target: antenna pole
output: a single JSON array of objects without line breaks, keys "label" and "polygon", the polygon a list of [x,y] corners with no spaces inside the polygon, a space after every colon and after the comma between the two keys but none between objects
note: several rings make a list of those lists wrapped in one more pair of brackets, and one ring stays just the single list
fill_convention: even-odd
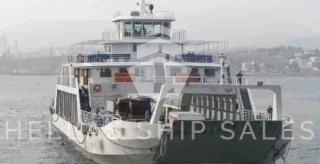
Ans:
[{"label": "antenna pole", "polygon": [[146,12],[146,4],[145,0],[141,0],[141,4],[140,5],[141,9],[141,13],[145,14]]},{"label": "antenna pole", "polygon": [[225,59],[226,57],[224,53],[222,53],[221,52],[220,57],[221,71],[220,69],[221,73],[219,74],[221,74],[220,81],[221,86],[222,85],[226,84],[225,83],[226,78],[224,73],[225,65]]}]

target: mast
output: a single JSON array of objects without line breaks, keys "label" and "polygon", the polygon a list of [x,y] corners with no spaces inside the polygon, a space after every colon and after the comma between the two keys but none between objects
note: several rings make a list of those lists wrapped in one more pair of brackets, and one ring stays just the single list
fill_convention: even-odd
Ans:
[{"label": "mast", "polygon": [[220,77],[221,75],[220,80],[220,84],[223,85],[225,84],[226,77],[225,76],[225,72],[224,74],[225,70],[224,72],[225,66],[225,61],[226,57],[224,53],[221,53],[220,56],[220,65],[221,63],[220,68],[221,66],[220,72],[221,70]]},{"label": "mast", "polygon": [[[226,52],[227,54],[228,46],[228,42],[224,41],[222,42],[223,44],[223,49],[219,56],[220,60],[221,73],[220,74],[221,78],[220,76],[220,84],[223,85],[226,83],[226,79],[227,80],[229,84],[230,82],[230,78],[231,78],[229,73],[230,73],[229,71],[225,72],[227,57]],[[229,67],[230,67],[229,63],[228,66]]]},{"label": "mast", "polygon": [[147,4],[145,0],[141,0],[140,4],[138,1],[137,5],[140,6],[140,13],[143,15],[145,15],[149,13],[147,7],[151,4]]},{"label": "mast", "polygon": [[141,9],[141,13],[145,14],[146,12],[146,5],[145,0],[141,0],[141,4],[140,5]]}]

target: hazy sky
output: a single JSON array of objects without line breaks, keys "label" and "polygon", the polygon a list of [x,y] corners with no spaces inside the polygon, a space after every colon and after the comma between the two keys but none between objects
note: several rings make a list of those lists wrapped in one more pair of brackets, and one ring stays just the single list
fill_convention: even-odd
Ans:
[{"label": "hazy sky", "polygon": [[[169,9],[174,10],[178,20],[175,24],[177,28],[186,28],[192,37],[197,39],[201,38],[208,39],[230,40],[230,42],[236,44],[253,45],[257,44],[259,45],[268,44],[274,41],[285,40],[291,37],[300,37],[316,35],[320,33],[320,0],[152,0],[156,5],[156,9]],[[69,19],[88,20],[110,20],[114,12],[121,10],[125,11],[134,8],[135,4],[138,0],[43,0],[0,0],[0,32],[30,21],[52,21]]]}]

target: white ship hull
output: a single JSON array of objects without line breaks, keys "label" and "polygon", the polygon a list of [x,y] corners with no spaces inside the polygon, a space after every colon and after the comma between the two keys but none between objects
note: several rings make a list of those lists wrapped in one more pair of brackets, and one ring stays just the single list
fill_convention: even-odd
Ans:
[{"label": "white ship hull", "polygon": [[[53,122],[54,126],[75,145],[82,154],[88,158],[100,164],[148,164],[160,162],[161,163],[174,163],[177,161],[200,161],[204,162],[213,161],[218,161],[227,163],[235,160],[239,163],[243,163],[257,161],[268,164],[284,156],[287,152],[289,140],[284,140],[278,139],[272,142],[259,140],[254,141],[248,140],[242,140],[233,145],[231,140],[230,144],[218,138],[213,134],[220,136],[219,132],[212,132],[201,134],[197,137],[202,140],[193,141],[186,139],[192,135],[185,134],[187,138],[183,140],[175,140],[181,135],[179,132],[175,132],[173,140],[168,142],[167,151],[161,159],[162,160],[156,162],[154,159],[154,151],[151,151],[151,147],[153,148],[157,147],[160,142],[157,137],[156,132],[151,133],[155,135],[149,139],[140,140],[138,139],[114,139],[106,138],[104,134],[93,132],[91,136],[83,135],[81,131],[71,124],[60,117],[56,122]],[[221,155],[221,151],[229,150],[240,150],[228,158],[226,154]],[[120,124],[115,123],[111,123],[101,130],[109,133],[108,129],[113,129]],[[270,131],[277,131],[274,123],[269,122],[267,133]],[[207,126],[220,127],[221,122],[206,122]],[[136,123],[122,122],[127,127],[131,130]],[[254,126],[253,130],[260,136],[261,131]],[[243,145],[253,145],[245,148],[249,151],[240,151],[243,147]],[[256,124],[260,126],[261,122],[253,121],[252,125]],[[202,159],[198,159],[199,152],[204,158]],[[204,151],[210,154],[211,158],[206,156]],[[261,152],[264,152],[267,156],[261,156]],[[269,150],[270,145],[274,145],[273,149]],[[291,129],[290,125],[284,129]],[[286,136],[292,136],[291,131],[290,134],[286,134]],[[255,149],[259,149],[260,153],[255,151]],[[240,127],[241,122],[236,122]],[[272,136],[278,135],[275,132]],[[55,114],[53,117],[58,118]],[[251,154],[255,152],[255,156]],[[269,125],[274,124],[273,127]],[[198,154],[197,157],[193,155]],[[127,124],[133,124],[131,126]]]},{"label": "white ship hull", "polygon": [[[109,129],[115,129],[118,124],[116,122],[112,123],[101,129],[102,131],[95,132],[91,132],[91,135],[86,136],[75,126],[68,122],[62,118],[58,118],[56,122],[53,120],[53,125],[65,136],[75,144],[85,156],[94,161],[102,164],[127,163],[148,164],[153,163],[152,157],[152,153],[151,148],[158,146],[159,141],[157,137],[158,135],[154,133],[149,133],[153,136],[148,139],[141,139],[130,137],[134,135],[139,136],[143,136],[143,134],[137,134],[140,133],[136,130],[134,130],[138,133],[134,134],[127,131],[127,135],[120,139],[119,138],[111,139],[114,134],[108,135],[110,138],[106,137],[105,133],[110,132]],[[131,123],[127,122],[125,129],[129,129],[138,125],[135,123]],[[154,125],[152,129],[157,130],[157,125]],[[53,115],[53,118],[57,118],[57,115]],[[143,124],[149,126],[148,128],[151,129],[149,124]],[[143,127],[143,125],[140,126]],[[104,133],[101,132],[104,131]]]}]

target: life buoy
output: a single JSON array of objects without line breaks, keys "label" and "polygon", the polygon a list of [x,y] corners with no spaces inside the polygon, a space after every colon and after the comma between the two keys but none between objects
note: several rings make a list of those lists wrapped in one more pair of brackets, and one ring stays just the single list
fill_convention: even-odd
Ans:
[{"label": "life buoy", "polygon": [[102,86],[99,84],[95,84],[93,88],[94,92],[100,92],[102,90]]}]

